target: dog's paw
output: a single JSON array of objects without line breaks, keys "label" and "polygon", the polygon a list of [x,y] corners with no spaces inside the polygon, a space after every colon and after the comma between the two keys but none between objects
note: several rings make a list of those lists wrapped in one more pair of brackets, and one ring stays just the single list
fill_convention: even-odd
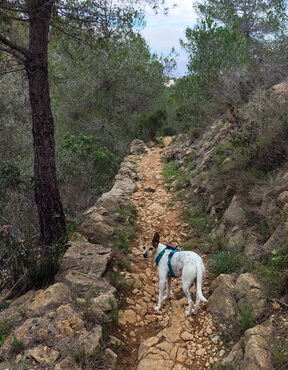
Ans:
[{"label": "dog's paw", "polygon": [[185,313],[186,316],[190,316],[191,314],[192,313],[188,310],[186,310]]},{"label": "dog's paw", "polygon": [[161,307],[157,306],[153,309],[156,311],[160,310],[160,308]]},{"label": "dog's paw", "polygon": [[162,300],[163,301],[167,300],[169,298],[167,297],[169,296],[165,295]]},{"label": "dog's paw", "polygon": [[196,315],[198,310],[192,309],[192,313],[195,315]]}]

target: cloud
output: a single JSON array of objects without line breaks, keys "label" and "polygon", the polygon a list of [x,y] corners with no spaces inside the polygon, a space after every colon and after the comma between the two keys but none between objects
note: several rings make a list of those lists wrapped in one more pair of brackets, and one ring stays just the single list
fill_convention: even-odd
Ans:
[{"label": "cloud", "polygon": [[[179,56],[176,61],[179,61],[179,74],[186,70],[184,66],[187,64],[188,58],[184,51],[181,48],[179,42],[180,38],[185,40],[185,28],[195,25],[197,16],[193,7],[193,0],[168,0],[166,3],[169,8],[168,15],[164,15],[163,13],[157,14],[153,13],[152,9],[146,9],[146,28],[141,33],[147,41],[150,47],[152,52],[159,54],[167,55],[171,50],[174,47]],[[174,3],[176,3],[177,7],[173,7]]]}]

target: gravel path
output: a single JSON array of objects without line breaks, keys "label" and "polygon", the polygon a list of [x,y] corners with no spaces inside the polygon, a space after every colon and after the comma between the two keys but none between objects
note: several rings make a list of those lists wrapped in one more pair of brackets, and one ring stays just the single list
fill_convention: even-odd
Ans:
[{"label": "gravel path", "polygon": [[[119,357],[117,369],[160,370],[203,369],[211,367],[222,354],[221,343],[213,325],[212,317],[202,302],[196,316],[185,317],[185,310],[187,306],[187,300],[182,290],[180,278],[172,280],[172,292],[170,300],[165,301],[160,311],[154,311],[158,297],[158,277],[155,262],[142,258],[142,250],[145,240],[146,245],[150,246],[155,231],[160,232],[160,242],[182,246],[189,228],[181,220],[181,215],[183,204],[179,201],[172,205],[174,194],[166,189],[163,182],[160,158],[161,149],[154,148],[143,157],[138,169],[140,179],[133,197],[133,201],[137,208],[140,228],[138,235],[138,248],[133,248],[132,265],[132,273],[135,283],[133,291],[127,294],[126,303],[119,313],[119,328],[118,335],[123,340],[124,350]],[[204,296],[208,297],[207,280],[204,279],[203,288]],[[191,295],[195,298],[195,290],[193,286]]]}]

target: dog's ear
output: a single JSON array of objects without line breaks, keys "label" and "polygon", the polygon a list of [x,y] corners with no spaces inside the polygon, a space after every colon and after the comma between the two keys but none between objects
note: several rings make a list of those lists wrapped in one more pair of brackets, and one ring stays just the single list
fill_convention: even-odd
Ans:
[{"label": "dog's ear", "polygon": [[155,232],[152,242],[153,247],[156,248],[157,248],[158,245],[160,240],[160,237],[158,232]]}]

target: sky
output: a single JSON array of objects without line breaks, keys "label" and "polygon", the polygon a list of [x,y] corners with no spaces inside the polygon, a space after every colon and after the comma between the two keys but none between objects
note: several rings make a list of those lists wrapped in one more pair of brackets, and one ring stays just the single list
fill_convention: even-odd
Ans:
[{"label": "sky", "polygon": [[[166,3],[169,8],[168,15],[164,15],[163,13],[155,14],[152,9],[146,9],[146,28],[141,32],[144,37],[150,46],[151,52],[166,56],[170,53],[171,49],[174,47],[179,56],[176,58],[177,64],[176,70],[171,73],[180,77],[185,74],[187,70],[186,66],[188,61],[187,55],[181,47],[179,43],[179,39],[185,40],[185,29],[188,27],[193,27],[196,22],[197,17],[193,7],[193,0],[167,0]],[[176,4],[175,8],[172,4]]]}]

